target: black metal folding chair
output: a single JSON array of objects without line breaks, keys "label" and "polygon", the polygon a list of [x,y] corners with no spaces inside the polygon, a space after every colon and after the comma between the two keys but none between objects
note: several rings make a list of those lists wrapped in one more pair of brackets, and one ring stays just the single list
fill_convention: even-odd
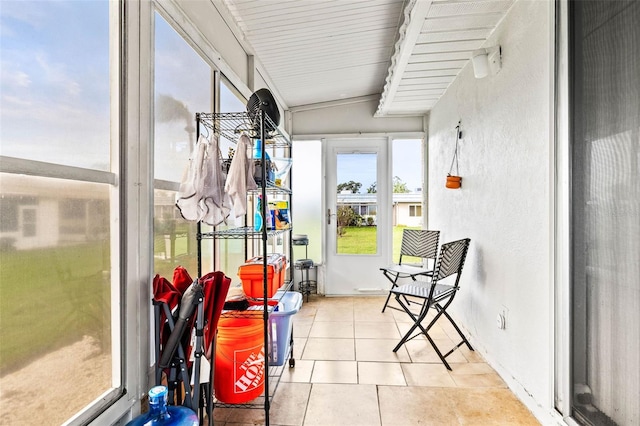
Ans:
[{"label": "black metal folding chair", "polygon": [[[407,229],[403,230],[400,254],[399,263],[380,268],[384,275],[392,284],[391,289],[396,288],[400,279],[405,278],[410,278],[414,281],[420,276],[431,277],[435,268],[439,238],[439,231]],[[426,260],[426,264],[403,263],[403,256],[409,256],[421,258],[421,260]],[[390,292],[387,297],[382,310],[384,312],[389,302],[392,293]],[[389,306],[394,309],[399,309],[392,306]]]},{"label": "black metal folding chair", "polygon": [[[393,350],[395,352],[408,341],[422,334],[426,337],[447,369],[451,370],[450,364],[444,359],[465,343],[470,350],[474,349],[446,310],[453,300],[459,288],[460,277],[468,250],[470,239],[467,238],[443,244],[436,265],[435,271],[430,282],[417,281],[399,286],[391,290],[400,306],[412,319],[414,323],[410,329],[402,338]],[[448,352],[444,356],[428,333],[439,318],[444,315],[448,319],[462,339],[459,343]],[[437,312],[435,316],[426,327],[421,326],[426,317],[430,308],[435,308]],[[406,298],[411,298],[413,304],[422,303],[419,312],[415,313],[410,308]],[[452,275],[453,284],[443,284],[439,282]],[[420,331],[412,335],[419,327]]]}]

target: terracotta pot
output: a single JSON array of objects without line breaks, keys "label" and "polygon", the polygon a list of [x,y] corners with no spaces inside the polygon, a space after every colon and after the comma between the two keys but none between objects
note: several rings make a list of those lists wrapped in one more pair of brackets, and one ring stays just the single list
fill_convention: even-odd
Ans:
[{"label": "terracotta pot", "polygon": [[447,175],[446,186],[446,188],[453,189],[457,189],[461,188],[461,182],[462,178],[459,176]]}]

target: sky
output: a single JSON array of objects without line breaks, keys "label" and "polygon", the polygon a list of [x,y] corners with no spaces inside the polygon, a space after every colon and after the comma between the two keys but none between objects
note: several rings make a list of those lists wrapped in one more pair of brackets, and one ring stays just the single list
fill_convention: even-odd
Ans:
[{"label": "sky", "polygon": [[108,169],[109,155],[109,66],[108,1],[40,1],[36,2],[0,0],[0,153],[4,155],[77,166]]},{"label": "sky", "polygon": [[[76,1],[26,1],[0,0],[0,155],[9,156],[109,171],[110,146],[109,27],[108,0]],[[184,110],[179,120],[210,109],[209,65],[156,13],[155,78],[156,97],[162,95]],[[421,187],[420,141],[395,141],[393,153],[393,176],[398,176],[412,190]],[[360,157],[340,171],[339,182],[353,180],[362,183],[362,193],[376,180],[371,174],[372,160]],[[163,135],[187,151],[191,136],[172,120],[156,124],[157,138]],[[243,110],[245,105],[227,90],[221,98],[223,111]],[[179,179],[182,172],[165,166],[160,178]],[[190,74],[184,75],[184,64],[189,64]],[[164,156],[160,149],[156,154],[157,162]]]},{"label": "sky", "polygon": [[[422,188],[421,141],[417,139],[415,140],[394,140],[392,154],[393,159],[392,164],[393,169],[391,178],[398,176],[407,186],[410,191],[414,191],[418,188]],[[344,183],[352,181],[361,183],[360,193],[367,193],[367,189],[376,181],[375,170],[375,164],[376,158],[375,154],[344,154],[338,159],[337,184]]]}]

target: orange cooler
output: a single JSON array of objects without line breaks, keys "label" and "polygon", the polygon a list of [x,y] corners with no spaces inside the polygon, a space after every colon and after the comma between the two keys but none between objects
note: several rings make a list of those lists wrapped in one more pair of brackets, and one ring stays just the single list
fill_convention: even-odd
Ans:
[{"label": "orange cooler", "polygon": [[239,268],[238,275],[241,278],[244,292],[248,297],[257,298],[272,297],[275,293],[283,284],[286,271],[286,259],[284,255],[280,254],[271,254],[267,256],[267,295],[264,294],[263,281],[263,259],[261,255],[248,260]]}]

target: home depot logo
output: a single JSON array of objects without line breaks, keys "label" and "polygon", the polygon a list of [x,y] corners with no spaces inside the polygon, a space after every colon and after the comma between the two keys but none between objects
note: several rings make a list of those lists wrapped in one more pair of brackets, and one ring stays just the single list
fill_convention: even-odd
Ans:
[{"label": "home depot logo", "polygon": [[248,392],[260,386],[264,379],[265,365],[265,349],[263,344],[249,349],[239,350],[234,352],[235,364],[240,366],[235,371],[236,375],[234,387],[234,393],[241,393]]}]

